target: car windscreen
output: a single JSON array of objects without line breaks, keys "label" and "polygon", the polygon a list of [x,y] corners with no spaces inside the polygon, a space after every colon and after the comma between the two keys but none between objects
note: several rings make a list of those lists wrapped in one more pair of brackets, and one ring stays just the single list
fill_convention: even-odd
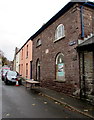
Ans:
[{"label": "car windscreen", "polygon": [[3,74],[6,74],[7,71],[10,71],[8,69],[4,69],[3,72]]},{"label": "car windscreen", "polygon": [[17,76],[17,73],[14,71],[9,71],[7,75],[10,76]]}]

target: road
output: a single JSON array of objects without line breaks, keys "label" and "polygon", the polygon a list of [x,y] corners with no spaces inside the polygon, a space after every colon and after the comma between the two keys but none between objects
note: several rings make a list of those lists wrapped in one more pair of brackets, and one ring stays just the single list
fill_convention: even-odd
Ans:
[{"label": "road", "polygon": [[38,91],[27,89],[23,86],[7,85],[5,85],[2,81],[2,117],[5,118],[87,118],[87,117],[81,114],[63,107],[63,106],[58,104],[52,100],[40,95],[39,91]]}]

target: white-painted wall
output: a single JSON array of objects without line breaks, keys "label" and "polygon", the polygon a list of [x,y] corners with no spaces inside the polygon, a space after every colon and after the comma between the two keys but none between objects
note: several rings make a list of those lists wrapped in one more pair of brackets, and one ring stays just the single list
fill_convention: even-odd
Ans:
[{"label": "white-painted wall", "polygon": [[16,56],[16,70],[19,74],[19,67],[20,61],[19,63],[20,58],[18,57],[20,57],[20,53],[17,53]]}]

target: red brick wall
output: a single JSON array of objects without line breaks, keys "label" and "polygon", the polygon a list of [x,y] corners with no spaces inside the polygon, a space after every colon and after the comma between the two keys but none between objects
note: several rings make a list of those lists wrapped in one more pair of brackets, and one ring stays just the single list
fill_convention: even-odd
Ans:
[{"label": "red brick wall", "polygon": [[[80,15],[80,10],[78,6],[79,5],[76,5],[72,8],[66,13],[58,19],[41,33],[33,40],[33,78],[36,79],[36,62],[39,57],[40,63],[40,72],[41,86],[46,87],[48,87],[57,91],[61,91],[67,93],[72,94],[75,88],[75,83],[79,88],[79,65],[78,54],[75,48],[76,48],[77,44],[72,46],[69,45],[70,40],[71,41],[75,41],[76,43],[79,37],[80,39],[81,33]],[[57,54],[60,53],[60,52],[64,54],[65,72],[65,77],[66,81],[64,82],[56,82],[55,79],[55,59]],[[63,24],[65,27],[65,38],[62,39],[56,42],[52,42],[55,40],[55,31],[56,27],[60,24]],[[42,45],[41,46],[36,48],[36,43],[39,38],[41,39],[42,43]],[[88,28],[89,29],[85,30],[85,34],[86,34],[92,31]],[[45,52],[48,48],[49,52],[47,55]],[[86,10],[88,14],[92,14],[90,12]],[[85,24],[89,21],[85,20]],[[90,24],[91,26],[91,21]],[[86,25],[85,28],[87,27]]]},{"label": "red brick wall", "polygon": [[94,10],[93,10],[89,8],[85,8],[84,11],[84,21],[85,33],[85,37],[88,37],[86,36],[91,35],[89,34],[93,32],[93,26],[94,28],[93,21],[94,23],[93,19],[94,14],[93,16],[94,13]]}]

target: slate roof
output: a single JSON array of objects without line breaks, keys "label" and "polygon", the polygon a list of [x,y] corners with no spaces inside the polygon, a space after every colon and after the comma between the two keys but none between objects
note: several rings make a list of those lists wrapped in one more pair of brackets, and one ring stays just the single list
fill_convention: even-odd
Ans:
[{"label": "slate roof", "polygon": [[76,4],[78,3],[78,4],[86,6],[90,8],[94,9],[94,3],[92,2],[70,2],[67,4],[55,15],[45,24],[34,34],[28,39],[24,45],[20,48],[18,52],[26,45],[29,40],[30,40],[34,41],[32,40],[37,36],[49,26],[54,22],[60,17],[64,14],[72,7]]}]

